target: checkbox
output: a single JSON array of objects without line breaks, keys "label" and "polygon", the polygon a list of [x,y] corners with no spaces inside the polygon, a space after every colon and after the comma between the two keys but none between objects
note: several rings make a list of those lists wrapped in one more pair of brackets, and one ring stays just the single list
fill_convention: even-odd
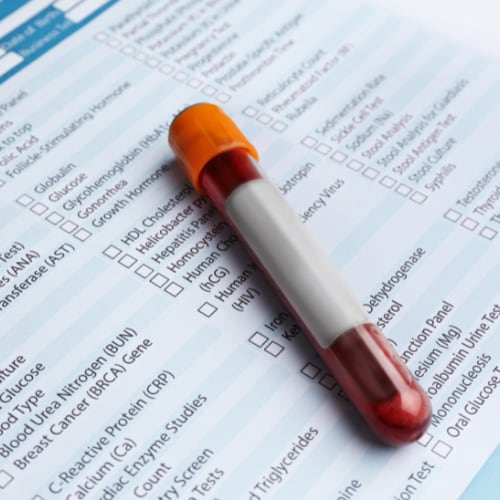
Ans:
[{"label": "checkbox", "polygon": [[257,121],[265,125],[269,124],[272,120],[272,118],[270,115],[263,113],[257,118]]},{"label": "checkbox", "polygon": [[208,318],[212,316],[218,309],[215,306],[208,302],[204,302],[197,310],[198,312],[204,316]]},{"label": "checkbox", "polygon": [[442,458],[446,458],[450,454],[453,449],[450,445],[444,442],[445,441],[438,440],[434,446],[432,447],[432,451],[437,455]]},{"label": "checkbox", "polygon": [[79,228],[73,235],[74,237],[80,241],[86,241],[92,234],[92,233],[82,228]]},{"label": "checkbox", "polygon": [[150,67],[155,68],[159,65],[161,61],[159,59],[153,58],[149,58],[146,62],[146,64]]},{"label": "checkbox", "polygon": [[4,489],[6,487],[13,481],[14,477],[10,474],[4,470],[0,470],[0,489]]},{"label": "checkbox", "polygon": [[164,290],[169,294],[174,297],[177,297],[184,289],[185,288],[173,281],[167,285]]},{"label": "checkbox", "polygon": [[268,337],[264,335],[257,331],[248,339],[249,342],[260,348],[262,348],[266,343],[269,339]]},{"label": "checkbox", "polygon": [[96,34],[94,38],[99,41],[102,42],[107,40],[108,38],[108,34],[104,32],[102,32],[97,34]]},{"label": "checkbox", "polygon": [[343,163],[348,157],[346,154],[340,151],[336,151],[331,155],[331,159],[332,159],[338,163]]},{"label": "checkbox", "polygon": [[363,176],[364,176],[372,180],[376,179],[380,173],[379,171],[371,167],[368,167],[362,172]]},{"label": "checkbox", "polygon": [[140,265],[135,271],[136,274],[143,278],[147,278],[148,277],[153,273],[154,269],[144,264]]},{"label": "checkbox", "polygon": [[145,53],[141,52],[136,52],[134,55],[134,57],[137,61],[144,62],[148,59],[148,57]]},{"label": "checkbox", "polygon": [[107,247],[103,252],[104,255],[111,259],[115,259],[116,257],[122,253],[122,250],[112,245],[111,245]]},{"label": "checkbox", "polygon": [[365,165],[363,163],[357,160],[351,160],[348,164],[347,162],[347,167],[357,172]]},{"label": "checkbox", "polygon": [[63,216],[56,212],[52,212],[52,213],[48,215],[45,219],[52,224],[55,225],[59,224],[64,218]]},{"label": "checkbox", "polygon": [[420,192],[416,191],[410,196],[410,200],[411,200],[418,204],[422,204],[426,201],[428,197],[424,194]]},{"label": "checkbox", "polygon": [[400,184],[394,191],[402,196],[406,197],[412,192],[412,188],[404,184]]},{"label": "checkbox", "polygon": [[178,71],[174,76],[174,80],[175,79],[178,81],[183,82],[187,80],[189,76],[188,74],[182,71]]},{"label": "checkbox", "polygon": [[427,432],[423,434],[417,442],[422,446],[425,447],[432,441],[433,437],[433,435]]},{"label": "checkbox", "polygon": [[161,288],[166,285],[167,281],[168,283],[169,278],[160,273],[156,273],[150,280],[151,283],[159,288]]},{"label": "checkbox", "polygon": [[314,379],[321,371],[321,369],[317,366],[309,362],[304,365],[302,369],[300,370],[302,374],[311,379]]},{"label": "checkbox", "polygon": [[284,349],[284,347],[274,341],[271,341],[264,350],[268,353],[274,357],[278,357]]},{"label": "checkbox", "polygon": [[247,106],[247,107],[243,109],[243,114],[245,114],[247,116],[252,118],[256,116],[259,110],[252,106]]},{"label": "checkbox", "polygon": [[128,56],[134,56],[136,52],[136,50],[134,47],[130,46],[126,46],[121,49],[121,51],[122,53]]},{"label": "checkbox", "polygon": [[309,148],[313,148],[317,143],[318,141],[312,137],[306,136],[306,137],[302,139],[301,143],[307,147]]},{"label": "checkbox", "polygon": [[35,203],[30,209],[32,212],[38,215],[42,215],[44,213],[48,210],[48,207],[45,205],[41,203]]},{"label": "checkbox", "polygon": [[381,185],[389,189],[393,188],[394,186],[397,182],[394,178],[388,176],[384,176],[379,182]]},{"label": "checkbox", "polygon": [[224,103],[228,102],[231,98],[232,97],[228,94],[222,92],[218,94],[217,93],[216,98],[219,102]]},{"label": "checkbox", "polygon": [[479,222],[467,217],[462,221],[461,226],[471,231],[473,231],[479,224]]},{"label": "checkbox", "polygon": [[346,394],[343,390],[339,388],[336,392],[337,395],[346,401],[350,401]]},{"label": "checkbox", "polygon": [[453,209],[449,209],[444,215],[445,218],[453,222],[457,222],[462,216],[463,215],[459,212]]},{"label": "checkbox", "polygon": [[331,147],[326,144],[322,143],[321,143],[314,149],[321,154],[326,155],[331,151]]},{"label": "checkbox", "polygon": [[73,222],[69,220],[65,221],[59,228],[68,233],[72,233],[78,226]]},{"label": "checkbox", "polygon": [[106,42],[109,47],[116,48],[120,46],[121,45],[121,41],[117,39],[111,38],[106,41],[108,42]]},{"label": "checkbox", "polygon": [[131,268],[137,261],[137,259],[132,256],[128,254],[124,254],[118,261],[123,267],[127,268]]},{"label": "checkbox", "polygon": [[174,70],[174,69],[171,65],[167,64],[163,66],[160,69],[161,72],[167,75],[170,75]]},{"label": "checkbox", "polygon": [[493,229],[489,227],[485,226],[480,232],[479,235],[489,240],[493,240],[497,235],[499,233]]},{"label": "checkbox", "polygon": [[209,86],[205,86],[202,90],[203,93],[208,96],[213,96],[217,91],[217,89],[212,86],[208,85]]},{"label": "checkbox", "polygon": [[278,120],[271,126],[272,129],[278,132],[283,132],[288,126],[287,124],[282,122]]},{"label": "checkbox", "polygon": [[16,202],[25,207],[26,207],[31,204],[34,200],[32,197],[26,194],[23,194],[21,197],[17,198]]},{"label": "checkbox", "polygon": [[329,390],[333,390],[333,388],[337,385],[336,381],[333,376],[327,373],[320,378],[318,382],[319,384]]},{"label": "checkbox", "polygon": [[188,84],[190,87],[195,89],[200,87],[201,86],[203,82],[200,80],[196,78],[193,78],[189,80]]}]

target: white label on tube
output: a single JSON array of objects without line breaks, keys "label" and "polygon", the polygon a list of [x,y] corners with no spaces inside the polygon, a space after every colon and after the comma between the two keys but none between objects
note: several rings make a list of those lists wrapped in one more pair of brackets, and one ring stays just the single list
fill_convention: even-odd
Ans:
[{"label": "white label on tube", "polygon": [[342,279],[318,244],[268,179],[259,179],[247,182],[234,190],[225,202],[226,212],[258,259],[295,311],[298,316],[323,348],[328,348],[338,336],[353,327],[369,321],[368,315],[349,293]]}]

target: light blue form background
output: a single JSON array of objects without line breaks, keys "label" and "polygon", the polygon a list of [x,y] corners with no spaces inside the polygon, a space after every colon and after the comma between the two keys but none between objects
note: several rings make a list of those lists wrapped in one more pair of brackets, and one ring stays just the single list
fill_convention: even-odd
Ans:
[{"label": "light blue form background", "polygon": [[500,444],[495,450],[469,485],[460,498],[460,500],[496,500],[500,498],[499,485],[500,463]]}]

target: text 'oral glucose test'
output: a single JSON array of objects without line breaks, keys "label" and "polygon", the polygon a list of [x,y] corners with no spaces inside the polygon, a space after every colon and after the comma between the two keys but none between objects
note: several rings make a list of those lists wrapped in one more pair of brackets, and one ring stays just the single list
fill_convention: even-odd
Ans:
[{"label": "text 'oral glucose test'", "polygon": [[364,309],[352,297],[328,258],[274,186],[258,169],[258,153],[229,117],[217,105],[202,103],[187,108],[176,116],[169,130],[169,143],[183,169],[197,190],[210,198],[238,234],[295,317],[351,401],[381,440],[389,444],[401,444],[414,441],[422,435],[430,422],[431,406],[427,396],[377,327],[369,319]]}]

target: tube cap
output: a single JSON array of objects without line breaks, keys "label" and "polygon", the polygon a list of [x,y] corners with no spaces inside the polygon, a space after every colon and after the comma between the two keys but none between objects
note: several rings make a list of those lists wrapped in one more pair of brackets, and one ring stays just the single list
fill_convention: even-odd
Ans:
[{"label": "tube cap", "polygon": [[199,103],[186,108],[175,117],[170,127],[168,141],[170,146],[174,152],[179,163],[197,191],[203,194],[203,190],[198,182],[202,170],[209,161],[220,154],[238,148],[247,151],[254,159],[258,161],[258,154],[255,148],[246,138],[232,120],[218,106],[208,103]]}]

